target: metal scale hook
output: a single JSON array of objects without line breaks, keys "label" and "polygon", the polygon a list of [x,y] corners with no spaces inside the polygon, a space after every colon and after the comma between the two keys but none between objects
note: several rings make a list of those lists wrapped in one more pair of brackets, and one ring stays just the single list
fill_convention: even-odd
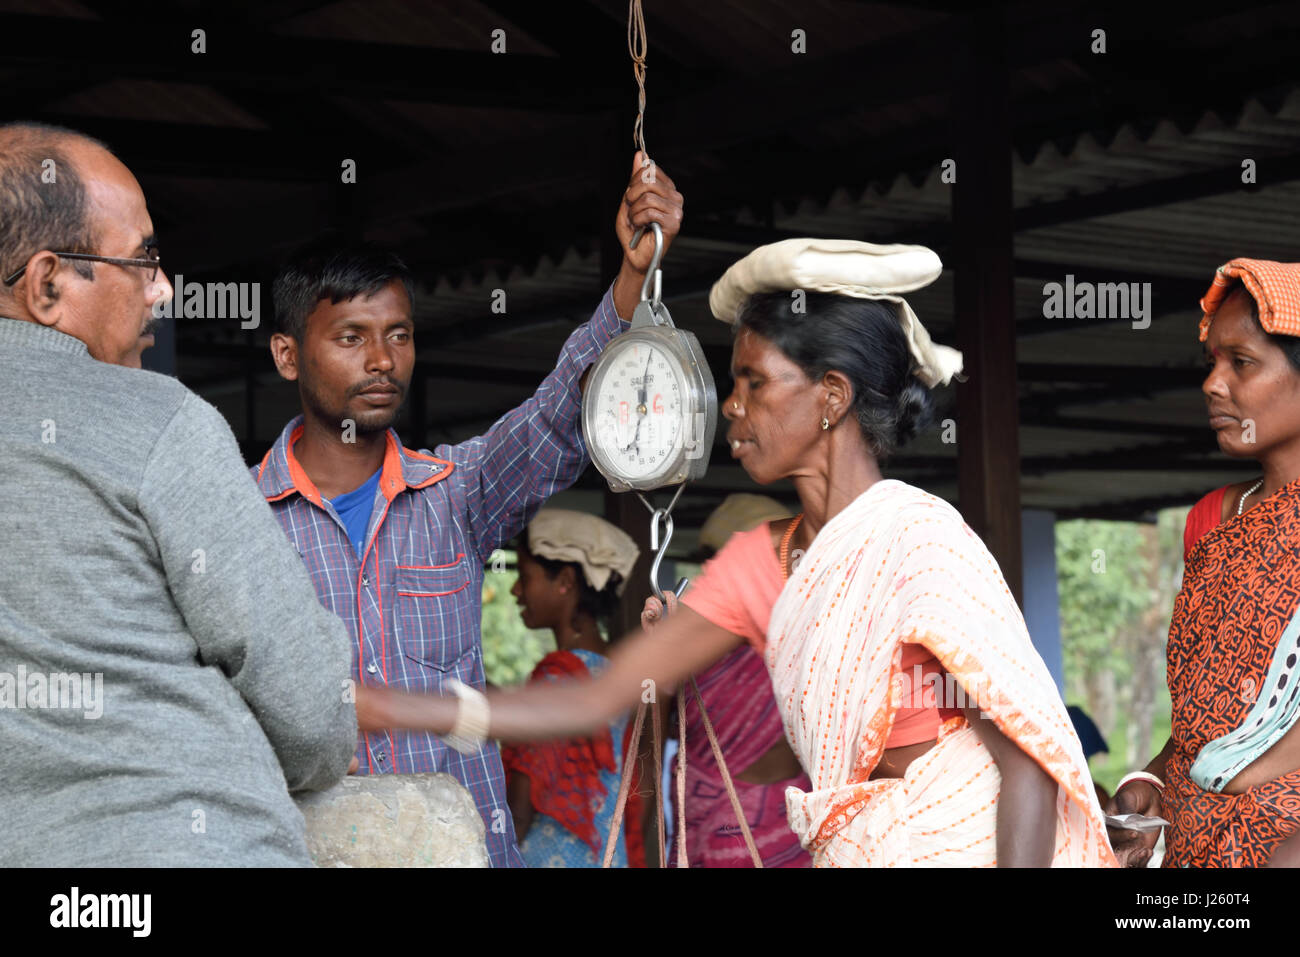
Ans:
[{"label": "metal scale hook", "polygon": [[[650,547],[655,553],[649,573],[651,587],[657,599],[666,606],[665,594],[659,584],[659,570],[673,536],[674,526],[671,512],[685,487],[684,482],[678,488],[668,506],[664,508],[655,509],[645,497],[638,492],[638,496],[651,512]],[[679,599],[689,584],[689,578],[683,577],[677,581],[673,591]],[[664,535],[661,543],[659,532],[661,521],[664,527]]]},{"label": "metal scale hook", "polygon": [[[662,229],[659,223],[653,221],[650,225],[654,235],[655,247],[650,266],[642,283],[640,298],[642,302],[649,301],[654,313],[658,314],[662,301],[662,273],[660,267],[664,251],[664,243]],[[629,243],[629,249],[635,249],[647,227],[639,227]]]}]

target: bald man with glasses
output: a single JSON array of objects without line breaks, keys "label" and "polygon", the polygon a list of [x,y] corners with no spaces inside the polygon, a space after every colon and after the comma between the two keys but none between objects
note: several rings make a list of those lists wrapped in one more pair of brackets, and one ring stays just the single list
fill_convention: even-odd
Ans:
[{"label": "bald man with glasses", "polygon": [[303,821],[288,792],[329,787],[345,774],[357,743],[347,628],[318,602],[310,578],[245,469],[233,436],[220,413],[174,379],[139,369],[157,305],[173,294],[160,262],[145,199],[133,175],[101,144],[71,131],[33,124],[0,125],[0,394],[0,541],[7,559],[0,585],[0,799],[0,866],[309,866]]},{"label": "bald man with glasses", "polygon": [[[60,259],[89,262],[101,262],[116,265],[143,268],[146,272],[150,283],[155,282],[160,268],[160,257],[157,251],[156,242],[152,238],[143,240],[140,244],[146,251],[145,258],[118,258],[84,253],[58,252],[50,253]],[[3,282],[6,287],[12,287],[26,273],[27,267],[26,264]]]}]

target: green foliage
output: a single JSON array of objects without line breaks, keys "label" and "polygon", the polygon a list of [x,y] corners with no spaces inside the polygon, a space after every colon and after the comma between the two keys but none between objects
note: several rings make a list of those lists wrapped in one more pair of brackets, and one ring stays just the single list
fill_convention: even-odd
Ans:
[{"label": "green foliage", "polygon": [[1145,750],[1140,752],[1136,765],[1130,767],[1126,760],[1126,746],[1130,731],[1127,711],[1121,709],[1115,721],[1115,726],[1106,737],[1108,751],[1094,755],[1089,762],[1090,770],[1095,781],[1112,793],[1119,780],[1130,771],[1138,769],[1164,746],[1171,732],[1171,699],[1166,687],[1161,687],[1156,697],[1150,740]]},{"label": "green foliage", "polygon": [[[546,654],[555,649],[554,638],[550,630],[531,630],[525,627],[511,591],[519,575],[512,567],[499,572],[488,569],[484,578],[482,606],[482,637],[485,673],[488,682],[501,687],[519,684],[526,680],[534,667]],[[513,567],[516,557],[514,552],[504,552],[507,564]]]},{"label": "green foliage", "polygon": [[1089,765],[1096,781],[1110,791],[1124,774],[1145,764],[1164,744],[1170,734],[1171,705],[1164,674],[1164,646],[1173,604],[1182,577],[1182,535],[1188,508],[1161,509],[1154,525],[1088,521],[1059,522],[1055,525],[1062,643],[1068,701],[1081,704],[1105,735],[1109,752],[1094,756]]},{"label": "green foliage", "polygon": [[1111,670],[1121,682],[1131,676],[1131,664],[1119,634],[1122,628],[1138,619],[1157,597],[1149,584],[1139,528],[1135,523],[1076,520],[1056,523],[1056,553],[1064,672],[1072,688],[1100,669]]}]

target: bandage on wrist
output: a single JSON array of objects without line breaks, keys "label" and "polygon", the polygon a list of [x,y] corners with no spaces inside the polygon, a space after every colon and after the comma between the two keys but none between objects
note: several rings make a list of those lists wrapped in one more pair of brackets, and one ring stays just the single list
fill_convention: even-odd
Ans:
[{"label": "bandage on wrist", "polygon": [[447,688],[455,693],[460,700],[456,720],[450,734],[443,736],[448,745],[462,754],[470,754],[477,753],[486,739],[490,724],[490,709],[488,700],[483,693],[455,679],[450,679],[446,684]]},{"label": "bandage on wrist", "polygon": [[1155,775],[1146,771],[1136,771],[1128,774],[1123,777],[1115,788],[1115,793],[1118,793],[1125,785],[1134,781],[1143,781],[1154,785],[1158,791],[1163,792],[1165,788],[1165,783]]}]

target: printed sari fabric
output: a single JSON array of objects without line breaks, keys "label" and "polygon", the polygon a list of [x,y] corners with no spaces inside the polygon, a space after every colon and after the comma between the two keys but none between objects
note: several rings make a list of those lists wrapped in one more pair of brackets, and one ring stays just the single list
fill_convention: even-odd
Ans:
[{"label": "printed sari fabric", "polygon": [[1172,737],[1176,746],[1166,768],[1165,815],[1173,826],[1166,828],[1165,866],[1258,866],[1266,863],[1275,849],[1300,827],[1300,769],[1235,795],[1221,791],[1234,775],[1263,753],[1294,723],[1300,596],[1300,480],[1286,486],[1240,516],[1235,516],[1204,533],[1187,554],[1182,587],[1176,600],[1168,643],[1168,682],[1172,700]]},{"label": "printed sari fabric", "polygon": [[[786,821],[784,793],[788,786],[809,787],[806,774],[790,780],[763,785],[735,779],[784,736],[781,717],[773,697],[771,681],[762,658],[746,643],[699,675],[696,679],[764,867],[809,867],[810,859]],[[690,867],[750,867],[754,866],[711,748],[698,705],[687,684],[678,691],[686,696],[686,795],[685,806],[687,854]]]},{"label": "printed sari fabric", "polygon": [[[624,714],[607,728],[587,738],[513,745],[502,748],[502,760],[507,773],[522,773],[530,778],[530,797],[537,813],[529,831],[519,847],[529,867],[599,867],[618,794],[628,720]],[[607,664],[607,659],[596,653],[580,649],[574,652],[558,651],[546,655],[530,675],[530,682],[582,679],[599,673]],[[628,858],[624,835],[618,836],[614,866],[627,866]],[[616,756],[614,740],[621,742]]]},{"label": "printed sari fabric", "polygon": [[878,481],[823,527],[778,600],[769,625],[766,659],[788,734],[811,781],[811,790],[787,789],[789,821],[818,866],[995,866],[999,777],[997,765],[964,717],[952,717],[943,724],[938,743],[909,766],[903,778],[868,780],[881,755],[905,693],[901,645],[924,644],[952,677],[941,704],[950,707],[979,704],[985,714],[1058,782],[1055,865],[1115,865],[1079,740],[1048,670],[1031,643],[1024,620],[991,555],[954,509],[938,498],[897,481]]}]

